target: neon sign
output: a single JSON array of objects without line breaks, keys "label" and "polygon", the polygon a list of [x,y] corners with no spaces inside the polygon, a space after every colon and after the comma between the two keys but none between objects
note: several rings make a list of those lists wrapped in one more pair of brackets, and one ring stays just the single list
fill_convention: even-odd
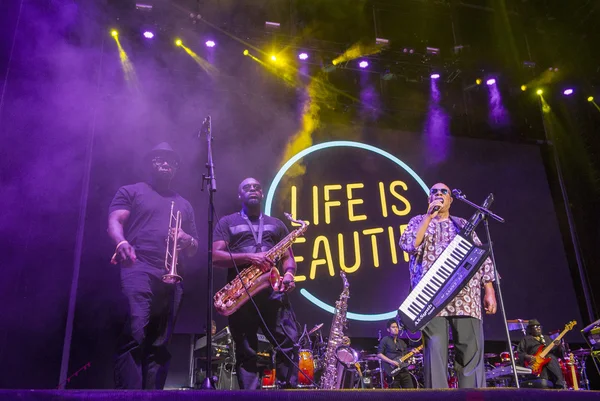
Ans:
[{"label": "neon sign", "polygon": [[[335,148],[355,148],[369,151],[381,156],[394,163],[408,173],[417,183],[427,195],[429,190],[424,181],[405,163],[395,156],[383,150],[373,146],[353,141],[333,141],[315,145],[303,150],[292,157],[283,165],[274,178],[269,188],[265,203],[265,213],[270,216],[276,191],[281,181],[292,166],[308,155],[321,150]],[[325,185],[320,192],[318,187],[313,187],[313,224],[330,224],[332,220],[331,212],[333,208],[341,206],[341,201],[333,199],[332,193],[346,193],[345,201],[348,212],[348,221],[353,222],[366,220],[367,216],[359,210],[363,200],[355,196],[355,192],[364,188],[364,183],[351,183],[344,186],[337,184]],[[390,183],[379,182],[378,187],[382,216],[387,218],[389,213],[401,216],[407,215],[411,209],[410,203],[401,195],[400,191],[408,189],[406,183],[397,180]],[[330,276],[334,275],[329,239],[325,236],[318,236],[315,240],[309,277],[297,275],[297,281],[314,280],[318,266],[326,266]],[[360,254],[358,250],[359,233],[355,231],[353,236],[355,249],[355,263],[351,266],[346,265],[344,259],[344,240],[342,234],[338,234],[338,241],[340,253],[340,266],[347,273],[352,273],[360,267]],[[380,321],[396,317],[397,310],[389,312],[377,314],[363,314],[348,312],[346,317],[351,320],[368,321]],[[377,242],[377,234],[384,234],[384,228],[378,227],[362,230],[362,235],[370,238],[372,247],[373,265],[378,268],[379,260]],[[319,299],[303,287],[299,293],[310,302],[329,313],[334,313],[334,307]],[[388,227],[388,232],[392,259],[397,264],[395,233],[394,227]],[[295,217],[296,207],[296,186],[291,186],[291,212]],[[401,207],[394,205],[388,206],[387,195],[400,202]],[[324,210],[321,216],[318,204],[322,195]],[[323,249],[324,258],[317,259],[317,255]],[[305,258],[299,256],[295,259],[299,262]],[[305,238],[301,238],[299,242],[305,242]],[[401,225],[400,232],[404,231]]]}]

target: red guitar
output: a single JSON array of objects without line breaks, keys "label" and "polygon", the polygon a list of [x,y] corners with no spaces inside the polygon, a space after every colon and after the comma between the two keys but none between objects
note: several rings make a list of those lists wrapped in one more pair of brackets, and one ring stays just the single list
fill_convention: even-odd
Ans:
[{"label": "red guitar", "polygon": [[551,358],[545,356],[555,347],[555,342],[560,341],[565,334],[569,331],[577,324],[576,321],[571,321],[570,323],[566,324],[564,330],[557,336],[555,340],[544,348],[544,346],[540,345],[532,360],[529,363],[529,368],[531,368],[533,375],[540,376],[543,368],[546,365],[550,362]]}]

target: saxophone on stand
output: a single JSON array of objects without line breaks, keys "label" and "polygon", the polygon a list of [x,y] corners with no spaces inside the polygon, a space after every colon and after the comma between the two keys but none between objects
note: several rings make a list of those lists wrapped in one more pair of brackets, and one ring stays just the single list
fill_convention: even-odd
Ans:
[{"label": "saxophone on stand", "polygon": [[340,270],[340,275],[343,281],[343,289],[339,299],[336,304],[329,337],[324,359],[325,370],[321,379],[321,389],[331,390],[332,389],[340,389],[344,371],[344,366],[338,359],[337,352],[340,347],[347,349],[349,339],[343,334],[347,324],[347,302],[349,297],[349,284],[344,272]]},{"label": "saxophone on stand", "polygon": [[[229,316],[235,312],[253,296],[270,285],[275,290],[281,287],[282,278],[278,270],[275,266],[265,273],[260,266],[252,265],[244,269],[231,281],[215,294],[214,299],[214,306],[218,313],[225,316]],[[276,264],[292,245],[296,238],[304,234],[309,224],[305,221],[293,219],[290,214],[284,213],[289,220],[300,225],[300,227],[290,233],[282,240],[266,253],[267,258]]]}]

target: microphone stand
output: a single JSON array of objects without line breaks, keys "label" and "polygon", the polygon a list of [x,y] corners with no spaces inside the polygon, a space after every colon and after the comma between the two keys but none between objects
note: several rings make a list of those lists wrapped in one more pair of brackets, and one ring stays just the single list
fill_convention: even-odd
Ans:
[{"label": "microphone stand", "polygon": [[503,218],[495,214],[486,208],[478,205],[468,200],[464,194],[459,190],[454,190],[453,195],[460,200],[466,203],[480,212],[479,217],[483,219],[486,232],[486,236],[490,251],[490,255],[496,279],[495,281],[498,298],[507,340],[512,369],[512,373],[516,388],[520,388],[520,386],[516,369],[516,364],[513,351],[503,299],[501,288],[501,279],[497,269],[491,236],[489,228],[488,216],[503,224],[505,221]]},{"label": "microphone stand", "polygon": [[207,116],[203,122],[202,127],[198,135],[199,140],[203,134],[206,136],[207,146],[207,164],[206,162],[207,174],[202,174],[202,185],[201,190],[203,191],[206,183],[209,196],[208,212],[207,223],[208,221],[207,252],[207,300],[206,333],[206,376],[200,388],[209,390],[215,389],[212,376],[212,323],[213,266],[212,260],[213,258],[212,252],[213,232],[214,208],[214,193],[217,189],[214,168],[212,149],[212,142],[211,117]]}]

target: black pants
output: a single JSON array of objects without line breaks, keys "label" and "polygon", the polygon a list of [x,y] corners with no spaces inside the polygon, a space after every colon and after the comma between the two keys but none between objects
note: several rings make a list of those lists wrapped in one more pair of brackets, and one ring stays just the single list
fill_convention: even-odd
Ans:
[{"label": "black pants", "polygon": [[[248,302],[237,311],[229,317],[229,325],[235,346],[236,370],[240,389],[259,389],[259,370],[257,364],[258,341],[257,332],[260,327],[276,350],[276,378],[283,387],[295,387],[297,383],[298,372],[286,355],[297,365],[298,359],[298,353],[296,347],[298,339],[298,325],[287,296],[282,296],[278,299],[270,299],[267,289],[253,298],[259,307],[266,324],[266,328],[260,319],[252,303]],[[269,337],[269,331],[273,334],[274,339]],[[277,349],[277,343],[281,346]]]},{"label": "black pants", "polygon": [[546,365],[543,368],[539,378],[549,380],[554,383],[554,387],[563,388],[566,383],[559,363],[556,356],[550,353],[547,357],[551,358],[550,362]]},{"label": "black pants", "polygon": [[472,317],[460,316],[449,316],[447,317],[435,317],[423,328],[422,332],[424,340],[424,380],[426,388],[448,388],[448,356],[449,330],[452,330],[455,354],[455,361],[454,365],[458,378],[459,388],[481,388],[486,386],[484,359],[484,349],[483,328],[481,320]]},{"label": "black pants", "polygon": [[119,338],[114,375],[116,389],[163,389],[166,380],[170,357],[167,346],[174,327],[176,315],[180,302],[182,293],[182,285],[165,284],[161,279],[164,270],[138,261],[131,267],[121,267],[121,288],[127,303],[127,316],[125,326]]},{"label": "black pants", "polygon": [[413,378],[407,369],[403,369],[395,376],[389,380],[388,388],[415,388],[415,384]]}]

